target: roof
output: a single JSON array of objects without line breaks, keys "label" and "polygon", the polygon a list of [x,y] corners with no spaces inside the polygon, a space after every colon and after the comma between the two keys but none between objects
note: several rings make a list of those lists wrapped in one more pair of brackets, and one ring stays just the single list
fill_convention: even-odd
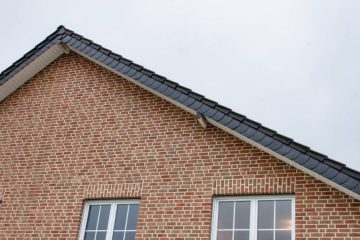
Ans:
[{"label": "roof", "polygon": [[[188,88],[157,74],[152,71],[121,56],[62,26],[59,26],[56,31],[51,34],[43,41],[37,45],[21,58],[0,74],[0,94],[3,88],[14,79],[23,71],[29,71],[30,65],[52,48],[57,47],[57,54],[54,54],[50,57],[46,58],[48,62],[41,64],[42,68],[62,54],[71,50],[93,61],[157,95],[171,102],[195,115],[201,116],[212,124],[250,143],[271,154],[297,168],[360,200],[360,172],[350,168],[340,162],[331,159],[325,155],[317,152],[308,147],[296,142],[292,139],[264,126],[259,123],[231,110],[231,109],[221,105]],[[30,74],[21,83],[26,81],[39,71],[39,67]],[[3,98],[15,91],[18,86],[15,86],[10,92],[9,88]]]}]

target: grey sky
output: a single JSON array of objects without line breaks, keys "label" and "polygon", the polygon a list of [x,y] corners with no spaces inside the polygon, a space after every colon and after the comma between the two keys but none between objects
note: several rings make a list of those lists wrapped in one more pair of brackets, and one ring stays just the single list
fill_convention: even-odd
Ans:
[{"label": "grey sky", "polygon": [[1,55],[0,60],[0,72],[9,66],[61,24],[126,57],[243,114],[332,158],[345,163],[351,167],[360,170],[360,65],[360,0],[307,0],[221,1],[201,0],[103,1],[20,1],[0,0]]}]

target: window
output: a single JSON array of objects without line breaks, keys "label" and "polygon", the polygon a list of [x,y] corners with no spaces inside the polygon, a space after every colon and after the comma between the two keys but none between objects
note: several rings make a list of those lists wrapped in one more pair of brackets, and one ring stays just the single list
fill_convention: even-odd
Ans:
[{"label": "window", "polygon": [[125,200],[123,201],[90,201],[85,203],[83,218],[79,236],[79,240],[134,240],[135,238],[139,206],[139,200]]},{"label": "window", "polygon": [[212,240],[295,240],[294,211],[294,198],[287,196],[277,196],[275,197],[267,196],[261,197],[232,197],[216,198],[214,201],[214,207],[212,229]]}]

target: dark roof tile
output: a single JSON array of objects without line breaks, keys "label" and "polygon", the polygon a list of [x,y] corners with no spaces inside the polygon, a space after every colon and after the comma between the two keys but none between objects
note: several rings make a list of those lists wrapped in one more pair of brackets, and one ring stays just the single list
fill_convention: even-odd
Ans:
[{"label": "dark roof tile", "polygon": [[118,54],[114,53],[110,53],[109,56],[110,57],[115,59],[118,60],[122,58],[122,56]]},{"label": "dark roof tile", "polygon": [[108,55],[112,52],[111,51],[102,47],[98,50],[101,52],[106,55]]},{"label": "dark roof tile", "polygon": [[119,63],[118,65],[114,67],[114,70],[121,72],[121,71],[125,66],[126,68],[126,65],[120,62]]},{"label": "dark roof tile", "polygon": [[214,108],[210,108],[205,112],[203,113],[204,115],[210,118],[211,117],[218,112],[216,111],[218,110],[212,109]]},{"label": "dark roof tile", "polygon": [[84,52],[84,49],[89,46],[84,43],[81,43],[81,45],[77,47],[77,51],[78,50],[82,52]]},{"label": "dark roof tile", "polygon": [[294,149],[290,149],[292,150],[284,156],[291,160],[293,160],[299,156],[300,154],[300,152]]},{"label": "dark roof tile", "polygon": [[142,67],[141,72],[149,76],[151,76],[155,73],[154,72],[145,68],[143,68]]},{"label": "dark roof tile", "polygon": [[203,104],[200,102],[196,100],[194,103],[189,106],[190,108],[197,111]]},{"label": "dark roof tile", "polygon": [[92,42],[90,45],[90,47],[95,48],[93,49],[99,50],[101,47],[101,45],[97,44]]},{"label": "dark roof tile", "polygon": [[73,48],[77,48],[84,43],[81,42],[81,41],[76,41],[71,45]]},{"label": "dark roof tile", "polygon": [[215,109],[225,114],[229,114],[231,111],[231,109],[230,108],[226,108],[226,107],[220,105],[216,105]]},{"label": "dark roof tile", "polygon": [[161,83],[159,88],[156,90],[161,93],[162,93],[168,89],[169,87],[162,83]]},{"label": "dark roof tile", "polygon": [[257,131],[254,129],[250,127],[246,130],[246,131],[242,133],[242,134],[248,138],[252,139],[250,138],[255,135]]},{"label": "dark roof tile", "polygon": [[125,64],[125,65],[129,65],[133,62],[132,61],[125,58],[121,58],[120,61],[121,62]]},{"label": "dark roof tile", "polygon": [[176,89],[177,90],[185,94],[187,94],[192,91],[188,88],[186,88],[182,86],[178,85]]},{"label": "dark roof tile", "polygon": [[232,121],[225,126],[231,129],[233,129],[237,127],[238,125],[239,127],[240,122],[234,119],[232,119]]},{"label": "dark roof tile", "polygon": [[269,148],[274,151],[278,150],[283,144],[280,142],[276,140],[274,140],[271,144],[267,146]]},{"label": "dark roof tile", "polygon": [[143,74],[139,79],[136,80],[141,83],[142,83],[146,82],[149,77],[148,76]]},{"label": "dark roof tile", "polygon": [[71,35],[74,39],[79,40],[81,40],[83,37],[81,35],[74,33],[71,34]]},{"label": "dark roof tile", "polygon": [[331,180],[333,178],[340,172],[331,167],[330,167],[321,175],[324,177]]},{"label": "dark roof tile", "polygon": [[357,186],[352,189],[351,190],[357,194],[359,194],[360,196],[360,184],[357,185]]},{"label": "dark roof tile", "polygon": [[124,74],[125,74],[132,69],[127,65],[126,65],[122,68],[121,68],[120,72]]},{"label": "dark roof tile", "polygon": [[272,136],[277,133],[277,132],[269,128],[263,127],[265,126],[261,126],[257,129],[260,131],[264,133],[269,136]]},{"label": "dark roof tile", "polygon": [[266,147],[272,143],[274,141],[276,141],[272,138],[267,136],[265,136],[259,143],[264,146]]},{"label": "dark roof tile", "polygon": [[284,156],[285,155],[289,153],[292,149],[292,148],[287,145],[285,145],[283,144],[280,149],[279,148],[276,152],[279,154]]},{"label": "dark roof tile", "polygon": [[223,112],[217,111],[216,114],[211,117],[212,119],[216,121],[219,121],[226,115],[222,113]]},{"label": "dark roof tile", "polygon": [[241,134],[245,132],[249,127],[246,125],[242,123],[240,123],[240,125],[233,130],[236,131],[236,132]]},{"label": "dark roof tile", "polygon": [[313,170],[315,172],[320,175],[326,171],[329,167],[328,165],[327,167],[327,165],[320,162]]},{"label": "dark roof tile", "polygon": [[155,81],[155,80],[149,77],[144,83],[144,85],[148,86],[148,87],[152,85]]},{"label": "dark roof tile", "polygon": [[65,43],[69,42],[72,38],[73,37],[66,35],[68,36],[65,36],[62,40],[63,43]]},{"label": "dark roof tile", "polygon": [[175,100],[181,95],[183,94],[179,92],[180,91],[175,90],[171,93],[172,94],[168,96],[173,99],[174,100]]},{"label": "dark roof tile", "polygon": [[226,115],[218,122],[222,124],[222,125],[226,125],[225,126],[229,123],[230,123],[231,120],[232,122],[232,118]]},{"label": "dark roof tile", "polygon": [[176,100],[181,103],[183,103],[190,97],[186,96],[188,95],[180,94],[178,98]]},{"label": "dark roof tile", "polygon": [[204,104],[202,104],[202,106],[198,109],[197,110],[198,112],[202,114],[202,113],[206,112],[209,108],[210,107]]},{"label": "dark roof tile", "polygon": [[87,55],[92,51],[96,51],[94,50],[89,46],[86,46],[86,48],[82,50],[82,54],[83,53]]},{"label": "dark roof tile", "polygon": [[131,77],[136,80],[138,80],[142,75],[143,77],[143,73],[139,72],[135,72],[137,73],[133,76]]},{"label": "dark roof tile", "polygon": [[89,45],[93,42],[92,41],[86,38],[82,38],[81,41],[86,44]]},{"label": "dark roof tile", "polygon": [[342,172],[354,178],[359,179],[360,179],[360,172],[356,171],[353,169],[347,168],[349,167],[344,167],[342,170]]},{"label": "dark roof tile", "polygon": [[154,79],[160,82],[164,82],[166,79],[166,78],[157,74],[153,74],[152,77]]},{"label": "dark roof tile", "polygon": [[325,160],[324,158],[324,163],[338,170],[340,170],[344,168],[345,164],[339,162],[331,159],[330,158],[326,158]]},{"label": "dark roof tile", "polygon": [[279,134],[277,133],[276,133],[273,135],[274,139],[275,139],[279,141],[288,145],[292,142],[293,142],[293,139],[287,137]]},{"label": "dark roof tile", "polygon": [[244,119],[243,123],[244,123],[249,126],[256,129],[260,126],[261,126],[261,124],[255,121],[248,119]]},{"label": "dark roof tile", "polygon": [[310,160],[305,163],[304,164],[303,166],[311,170],[318,166],[319,165],[319,161],[315,159],[310,157],[309,159]]},{"label": "dark roof tile", "polygon": [[66,44],[71,46],[77,42],[79,41],[73,38]]},{"label": "dark roof tile", "polygon": [[258,142],[262,140],[266,135],[258,131],[256,131],[256,133],[252,136],[250,137],[253,141]]},{"label": "dark roof tile", "polygon": [[298,143],[297,142],[294,142],[290,143],[290,146],[299,151],[304,153],[308,152],[306,151],[309,150],[309,147],[306,146]]},{"label": "dark roof tile", "polygon": [[211,107],[215,107],[217,104],[217,102],[204,98],[202,101],[203,103]]},{"label": "dark roof tile", "polygon": [[[162,93],[166,96],[170,96],[175,90],[173,88],[169,87],[167,87],[167,89]],[[166,86],[168,85],[163,84]]]},{"label": "dark roof tile", "polygon": [[305,164],[310,158],[310,157],[304,154],[300,154],[294,159],[294,163],[295,162],[301,165]]},{"label": "dark roof tile", "polygon": [[229,116],[241,122],[245,120],[246,118],[246,116],[233,112],[231,112],[230,111]]},{"label": "dark roof tile", "polygon": [[312,150],[308,150],[307,152],[307,156],[308,155],[320,161],[322,161],[326,158],[328,157],[324,155],[319,153]]},{"label": "dark roof tile", "polygon": [[204,98],[203,95],[198,94],[193,92],[190,92],[189,95],[191,97],[199,101],[200,101]]},{"label": "dark roof tile", "polygon": [[351,190],[352,189],[358,185],[359,183],[360,185],[359,181],[351,177],[350,177],[341,185],[344,187]]},{"label": "dark roof tile", "polygon": [[163,82],[170,87],[175,88],[179,85],[178,84],[170,80],[167,79]]},{"label": "dark roof tile", "polygon": [[99,60],[100,57],[104,55],[99,51],[96,50],[94,55],[92,57],[96,59],[97,60]]},{"label": "dark roof tile", "polygon": [[135,75],[138,71],[134,70],[136,69],[131,68],[130,69],[126,74],[128,77],[131,77]]},{"label": "dark roof tile", "polygon": [[155,81],[154,79],[154,81],[149,87],[155,90],[160,87],[161,83],[159,81]]},{"label": "dark roof tile", "polygon": [[112,62],[107,65],[111,68],[117,67],[116,66],[120,63],[116,60],[113,60]]},{"label": "dark roof tile", "polygon": [[102,55],[98,58],[98,62],[99,61],[103,63],[106,62],[104,61],[110,58],[106,55],[102,53]]},{"label": "dark roof tile", "polygon": [[100,55],[100,53],[96,50],[94,48],[90,48],[92,49],[87,53],[88,56],[96,58],[95,57],[96,54]]},{"label": "dark roof tile", "polygon": [[195,102],[195,99],[190,97],[189,96],[186,100],[186,101],[183,102],[184,105],[189,106]]},{"label": "dark roof tile", "polygon": [[338,184],[341,185],[345,182],[346,182],[346,180],[350,177],[346,175],[341,172],[339,172],[332,180]]}]

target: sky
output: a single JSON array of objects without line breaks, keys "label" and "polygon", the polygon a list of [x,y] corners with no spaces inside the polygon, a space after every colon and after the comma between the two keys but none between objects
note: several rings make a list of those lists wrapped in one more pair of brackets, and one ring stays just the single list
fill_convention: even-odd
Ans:
[{"label": "sky", "polygon": [[64,26],[123,56],[191,89],[277,131],[330,157],[360,171],[360,1],[356,0],[233,0],[154,0],[80,1],[0,0],[0,49],[0,71],[4,70],[52,32],[60,25]]}]

